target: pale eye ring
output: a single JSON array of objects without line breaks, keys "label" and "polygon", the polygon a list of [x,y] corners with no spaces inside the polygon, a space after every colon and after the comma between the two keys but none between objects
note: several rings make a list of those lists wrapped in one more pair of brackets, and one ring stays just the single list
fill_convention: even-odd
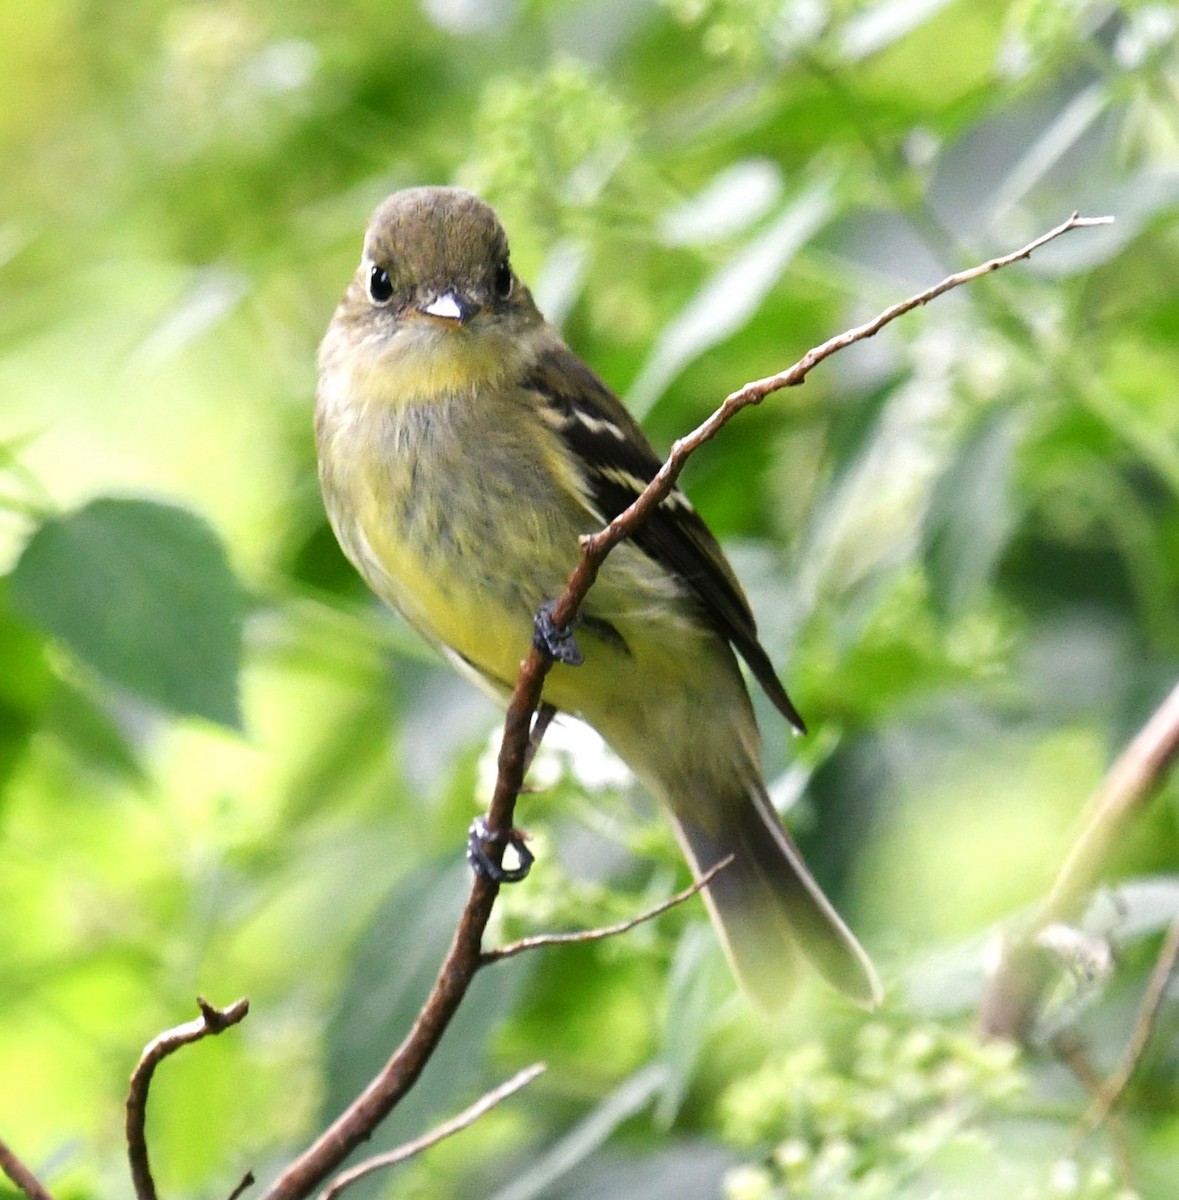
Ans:
[{"label": "pale eye ring", "polygon": [[388,303],[393,294],[393,285],[387,269],[375,263],[370,269],[368,276],[367,286],[369,298],[374,304],[383,305]]},{"label": "pale eye ring", "polygon": [[508,258],[504,258],[497,266],[494,279],[494,288],[496,296],[502,300],[509,299],[513,289],[513,278]]}]

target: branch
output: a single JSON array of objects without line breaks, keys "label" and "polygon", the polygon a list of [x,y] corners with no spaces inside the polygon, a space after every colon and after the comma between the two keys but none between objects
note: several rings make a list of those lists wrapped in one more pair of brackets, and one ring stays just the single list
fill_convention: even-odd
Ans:
[{"label": "branch", "polygon": [[[610,550],[623,539],[633,534],[672,490],[689,457],[745,407],[757,404],[779,389],[801,385],[814,367],[854,343],[870,338],[891,322],[953,289],[1029,257],[1037,249],[1074,229],[1112,224],[1113,217],[1080,217],[1076,212],[1064,222],[1014,252],[946,277],[939,283],[889,307],[867,322],[835,336],[811,350],[785,371],[748,383],[728,396],[716,410],[691,433],[676,441],[667,460],[645,490],[629,507],[599,532],[582,539],[582,558],[552,614],[554,626],[568,628]],[[526,664],[531,668],[541,652],[534,650]]]},{"label": "branch", "polygon": [[530,1083],[548,1068],[545,1063],[537,1063],[522,1070],[498,1087],[487,1093],[466,1109],[427,1134],[389,1152],[375,1156],[340,1174],[322,1194],[320,1200],[333,1200],[346,1188],[368,1174],[403,1162],[469,1126],[503,1101]]},{"label": "branch", "polygon": [[[1088,218],[1076,214],[1014,252],[951,275],[935,285],[883,310],[872,320],[833,337],[809,351],[792,366],[779,373],[750,383],[726,397],[720,406],[691,433],[676,441],[658,473],[634,502],[600,531],[581,539],[581,557],[551,615],[557,629],[569,628],[609,552],[621,541],[634,534],[672,490],[689,457],[720,431],[741,409],[758,404],[773,392],[802,384],[812,369],[840,350],[871,337],[893,321],[949,291],[1030,256],[1037,249],[1074,229],[1112,224],[1112,216]],[[531,715],[539,703],[543,684],[553,660],[533,646],[522,667],[505,721],[496,789],[488,819],[489,828],[506,832],[511,824],[499,825],[494,819],[498,810],[508,810],[523,783],[523,765]]]},{"label": "branch", "polygon": [[1179,753],[1179,685],[1176,686],[1112,766],[1088,804],[1080,830],[1049,893],[1029,926],[1007,944],[985,990],[980,1013],[980,1026],[987,1036],[1023,1039],[1031,1028],[1042,991],[1054,973],[1051,955],[1034,941],[1039,933],[1050,924],[1075,920],[1084,899],[1119,844],[1127,823],[1150,802]]},{"label": "branch", "polygon": [[1179,916],[1171,922],[1147,985],[1135,1024],[1118,1068],[1104,1083],[1082,1120],[1082,1128],[1087,1132],[1093,1132],[1106,1120],[1128,1083],[1144,1051],[1152,1031],[1169,981],[1179,956]]},{"label": "branch", "polygon": [[52,1196],[16,1154],[0,1139],[0,1170],[31,1200],[53,1200]]},{"label": "branch", "polygon": [[[260,1200],[300,1200],[327,1177],[374,1130],[416,1082],[458,1008],[483,960],[481,942],[500,885],[477,874],[456,931],[433,987],[407,1036],[363,1092],[275,1181]],[[676,442],[667,461],[635,502],[599,532],[581,539],[581,556],[551,614],[556,629],[568,629],[612,547],[635,532],[672,489],[690,454],[713,437],[738,411],[783,388],[800,384],[814,367],[844,347],[874,335],[887,324],[949,290],[1029,256],[1037,248],[1073,229],[1111,223],[1111,217],[1085,218],[1074,216],[1015,252],[960,273],[883,311],[874,320],[833,338],[812,350],[786,371],[751,383],[728,396],[719,408],[692,433]],[[485,822],[490,833],[506,835],[512,830],[515,805],[538,737],[531,737],[534,728],[542,732],[544,720],[532,726],[552,659],[534,647],[523,662],[505,715],[496,784]],[[507,838],[488,840],[486,851],[495,864],[501,861]]]},{"label": "branch", "polygon": [[248,1013],[249,1001],[244,998],[223,1009],[212,1006],[204,998],[198,997],[197,1002],[201,1017],[160,1034],[146,1046],[132,1074],[125,1104],[125,1129],[132,1179],[138,1200],[156,1200],[157,1195],[150,1167],[145,1131],[148,1094],[155,1069],[162,1060],[186,1045],[220,1033],[243,1020]]},{"label": "branch", "polygon": [[[1086,1047],[1074,1029],[1064,1029],[1051,1040],[1052,1049],[1059,1059],[1076,1077],[1092,1101],[1100,1095],[1104,1085],[1101,1078],[1093,1067]],[[1128,1135],[1123,1122],[1116,1113],[1111,1112],[1107,1119],[1107,1133],[1110,1146],[1123,1187],[1134,1193],[1134,1170]],[[1083,1133],[1074,1138],[1069,1156],[1078,1154]]]},{"label": "branch", "polygon": [[661,903],[631,918],[606,926],[564,933],[549,933],[530,936],[484,952],[481,957],[482,966],[546,946],[574,944],[602,940],[623,934],[643,923],[650,921],[689,899],[708,886],[719,871],[731,864],[734,856],[730,854],[710,868],[707,872],[689,886]]}]

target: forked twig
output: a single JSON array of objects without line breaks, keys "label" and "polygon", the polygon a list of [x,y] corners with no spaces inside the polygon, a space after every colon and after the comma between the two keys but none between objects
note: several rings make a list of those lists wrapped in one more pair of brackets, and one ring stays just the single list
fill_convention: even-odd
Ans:
[{"label": "forked twig", "polygon": [[256,1182],[254,1173],[248,1170],[227,1198],[227,1200],[237,1200]]},{"label": "forked twig", "polygon": [[199,996],[197,1002],[201,1015],[196,1019],[161,1033],[146,1046],[132,1074],[125,1104],[125,1132],[132,1179],[138,1200],[156,1200],[157,1193],[151,1171],[146,1140],[146,1112],[150,1084],[156,1068],[162,1060],[184,1046],[219,1033],[243,1020],[248,1013],[249,1001],[243,998],[220,1010]]}]

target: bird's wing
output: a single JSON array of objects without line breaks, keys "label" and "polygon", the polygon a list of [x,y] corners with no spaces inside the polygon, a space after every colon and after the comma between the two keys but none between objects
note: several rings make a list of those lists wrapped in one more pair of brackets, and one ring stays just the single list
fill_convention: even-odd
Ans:
[{"label": "bird's wing", "polygon": [[[626,509],[660,469],[661,462],[638,423],[600,379],[561,342],[543,350],[522,384],[540,403],[542,416],[562,438],[582,468],[584,485],[596,511],[609,521]],[[777,676],[767,654],[758,639],[756,624],[746,596],[713,534],[682,491],[676,487],[632,538],[637,547],[686,584],[708,622],[737,649],[770,699],[792,725],[804,732],[805,724]]]}]

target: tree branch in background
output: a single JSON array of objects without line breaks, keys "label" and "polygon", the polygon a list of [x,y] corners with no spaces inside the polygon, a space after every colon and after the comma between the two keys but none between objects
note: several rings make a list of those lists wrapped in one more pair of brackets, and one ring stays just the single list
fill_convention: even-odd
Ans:
[{"label": "tree branch in background", "polygon": [[[1091,1062],[1087,1048],[1074,1028],[1065,1028],[1052,1039],[1052,1049],[1056,1056],[1075,1075],[1093,1102],[1100,1095],[1105,1084]],[[1110,1111],[1106,1123],[1106,1132],[1123,1188],[1133,1191],[1135,1177],[1128,1133],[1123,1122],[1116,1112]],[[1077,1136],[1071,1151],[1075,1155],[1084,1136],[1083,1130]]]},{"label": "tree branch in background", "polygon": [[1170,925],[1147,985],[1136,1021],[1119,1066],[1104,1083],[1082,1120],[1082,1127],[1085,1132],[1092,1132],[1104,1123],[1127,1085],[1145,1049],[1156,1020],[1167,986],[1179,957],[1179,915]]},{"label": "tree branch in background", "polygon": [[320,1200],[334,1200],[344,1189],[370,1173],[399,1164],[469,1126],[503,1101],[530,1083],[547,1069],[546,1064],[537,1063],[524,1069],[495,1089],[485,1094],[469,1107],[423,1136],[386,1153],[375,1156],[340,1174],[323,1193]]},{"label": "tree branch in background", "polygon": [[[484,960],[481,942],[500,885],[477,874],[456,931],[433,987],[406,1038],[357,1099],[273,1183],[262,1200],[297,1200],[308,1195],[375,1129],[418,1079]],[[740,411],[781,389],[801,384],[814,367],[840,350],[872,336],[894,320],[954,288],[1026,258],[1048,242],[1072,230],[1112,223],[1112,217],[1083,218],[1076,214],[1018,250],[956,274],[884,310],[871,321],[829,339],[782,372],[747,384],[727,397],[717,410],[693,432],[676,442],[661,469],[633,504],[596,534],[582,538],[580,559],[550,615],[557,631],[569,628],[609,552],[622,540],[633,535],[663,499],[669,495],[688,458]],[[534,646],[522,665],[505,716],[496,783],[485,824],[492,836],[486,847],[491,862],[500,864],[527,767],[546,719],[532,725],[552,659]]]},{"label": "tree branch in background", "polygon": [[156,1200],[157,1194],[150,1166],[145,1132],[148,1095],[155,1069],[162,1060],[186,1045],[220,1033],[243,1020],[248,1013],[249,1001],[244,998],[221,1010],[198,996],[197,1003],[201,1013],[200,1017],[162,1033],[146,1046],[132,1074],[125,1104],[125,1129],[132,1179],[138,1200]]},{"label": "tree branch in background", "polygon": [[54,1200],[51,1195],[30,1170],[4,1142],[0,1139],[0,1169],[29,1200]]},{"label": "tree branch in background", "polygon": [[1032,1026],[1044,988],[1053,976],[1055,967],[1050,952],[1036,943],[1037,935],[1051,923],[1075,921],[1087,896],[1116,847],[1128,823],[1152,800],[1179,752],[1179,686],[1174,688],[1111,768],[1089,802],[1079,832],[1050,891],[1029,926],[1007,942],[985,989],[980,1012],[980,1024],[984,1035],[1024,1040]]}]

